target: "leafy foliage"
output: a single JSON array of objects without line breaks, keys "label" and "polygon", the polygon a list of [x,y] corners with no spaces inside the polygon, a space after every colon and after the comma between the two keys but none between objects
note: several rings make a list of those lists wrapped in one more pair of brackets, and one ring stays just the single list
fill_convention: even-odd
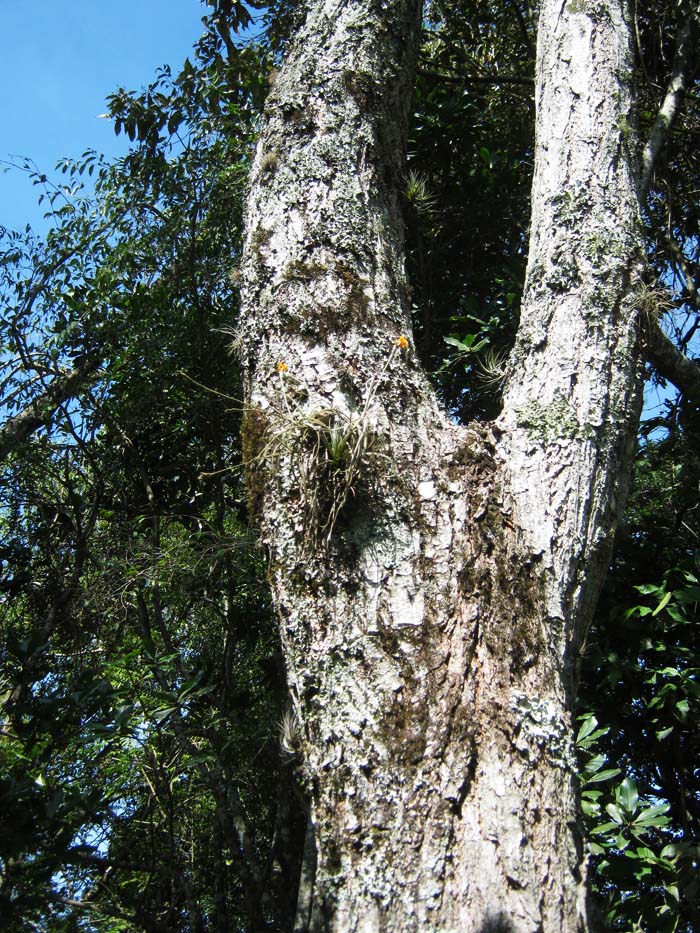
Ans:
[{"label": "leafy foliage", "polygon": [[[250,533],[238,467],[239,381],[222,334],[234,326],[238,303],[231,275],[239,255],[243,187],[268,61],[265,49],[235,47],[214,14],[196,60],[173,79],[166,69],[141,96],[117,92],[109,102],[116,128],[137,143],[125,159],[111,166],[91,152],[59,166],[63,178],[55,184],[35,173],[54,224],[44,243],[30,233],[5,232],[1,268],[4,310],[0,326],[3,405],[8,417],[0,435],[3,477],[0,517],[0,591],[2,730],[0,737],[0,916],[10,929],[204,930],[284,928],[293,910],[302,819],[292,780],[293,763],[282,761],[275,732],[283,703],[283,678],[260,556]],[[81,185],[92,176],[94,193]]]},{"label": "leafy foliage", "polygon": [[494,358],[505,357],[514,339],[525,268],[534,129],[533,74],[534,68],[534,19],[531,10],[506,0],[466,5],[442,0],[429,4],[418,75],[408,157],[408,172],[405,194],[409,269],[414,289],[413,298],[417,347],[428,370],[437,370],[436,382],[448,406],[460,420],[494,417],[499,408],[499,384],[488,376]]},{"label": "leafy foliage", "polygon": [[[628,515],[639,523],[632,535],[629,528],[620,545],[585,661],[584,700],[607,725],[599,729],[592,713],[584,715],[578,743],[583,755],[583,804],[597,886],[605,900],[609,923],[616,929],[694,930],[698,925],[698,881],[700,789],[696,764],[700,753],[695,725],[700,711],[700,669],[698,665],[698,621],[700,594],[696,549],[690,545],[697,536],[697,526],[681,496],[675,498],[676,514],[668,513],[668,524],[658,522],[662,498],[669,492],[658,480],[668,472],[671,445],[649,444],[638,462],[637,480]],[[661,555],[668,561],[672,553],[683,565],[668,570],[659,584],[636,582],[650,572],[649,564]],[[683,515],[680,532],[675,520]]]}]

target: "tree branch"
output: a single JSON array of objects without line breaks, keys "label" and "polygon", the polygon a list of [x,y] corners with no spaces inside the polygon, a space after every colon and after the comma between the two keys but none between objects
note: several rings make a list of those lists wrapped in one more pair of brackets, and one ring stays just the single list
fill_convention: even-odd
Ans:
[{"label": "tree branch", "polygon": [[59,406],[67,400],[89,379],[94,377],[100,366],[102,361],[99,357],[86,356],[73,369],[56,377],[44,393],[34,399],[17,415],[9,418],[0,427],[0,463],[16,448],[16,446],[39,428],[47,425]]},{"label": "tree branch", "polygon": [[666,94],[655,121],[642,155],[642,165],[640,187],[640,203],[644,203],[648,193],[657,159],[665,144],[683,99],[693,50],[692,31],[693,19],[689,17],[679,32],[671,75]]},{"label": "tree branch", "polygon": [[523,39],[533,60],[535,57],[536,51],[531,38],[525,18],[520,8],[518,0],[512,0],[511,5],[516,15]]},{"label": "tree branch", "polygon": [[676,265],[678,271],[682,276],[686,291],[686,300],[693,305],[696,310],[700,310],[700,298],[688,257],[683,252],[681,248],[673,236],[669,233],[666,238],[671,258],[671,263]]},{"label": "tree branch", "polygon": [[696,405],[700,405],[700,366],[680,352],[663,332],[658,324],[650,321],[647,328],[647,345],[649,359],[659,374],[673,384],[688,399]]}]

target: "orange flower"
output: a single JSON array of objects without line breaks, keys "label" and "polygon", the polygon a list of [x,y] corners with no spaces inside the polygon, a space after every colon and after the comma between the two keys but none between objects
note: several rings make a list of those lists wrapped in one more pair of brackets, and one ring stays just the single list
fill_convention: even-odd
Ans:
[{"label": "orange flower", "polygon": [[285,362],[281,361],[279,362],[278,362],[276,367],[278,372],[282,373],[288,371],[288,366]]},{"label": "orange flower", "polygon": [[401,335],[395,341],[395,346],[402,350],[407,350],[409,346],[408,340],[405,336]]}]

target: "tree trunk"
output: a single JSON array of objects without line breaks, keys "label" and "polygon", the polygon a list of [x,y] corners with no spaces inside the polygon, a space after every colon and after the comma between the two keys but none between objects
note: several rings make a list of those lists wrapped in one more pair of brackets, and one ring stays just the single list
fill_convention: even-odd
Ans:
[{"label": "tree trunk", "polygon": [[272,88],[253,169],[243,270],[243,321],[239,343],[248,376],[243,438],[249,494],[260,515],[296,717],[285,743],[297,751],[315,828],[316,868],[307,928],[328,931],[573,931],[587,928],[571,737],[575,661],[604,572],[614,523],[623,497],[638,409],[637,321],[631,304],[639,244],[638,215],[628,152],[632,58],[621,0],[596,13],[586,2],[543,2],[538,50],[536,164],[529,266],[524,307],[501,419],[494,425],[456,426],[444,415],[413,353],[404,269],[400,202],[405,131],[421,14],[418,0],[314,0]]}]

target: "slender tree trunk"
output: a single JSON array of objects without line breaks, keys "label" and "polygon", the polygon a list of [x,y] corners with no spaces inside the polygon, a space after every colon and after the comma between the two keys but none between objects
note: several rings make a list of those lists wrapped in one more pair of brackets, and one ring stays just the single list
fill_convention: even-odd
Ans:
[{"label": "slender tree trunk", "polygon": [[405,134],[420,17],[418,0],[315,0],[272,89],[253,170],[248,212],[240,347],[248,373],[243,443],[250,494],[259,511],[300,735],[296,738],[315,831],[316,869],[307,928],[321,931],[573,931],[587,928],[571,737],[575,659],[603,576],[629,465],[638,405],[637,323],[628,298],[637,274],[638,216],[627,148],[632,60],[621,0],[591,14],[585,2],[542,4],[537,81],[538,126],[531,248],[525,302],[501,419],[495,425],[454,426],[441,410],[413,352],[405,287],[399,198]]}]

